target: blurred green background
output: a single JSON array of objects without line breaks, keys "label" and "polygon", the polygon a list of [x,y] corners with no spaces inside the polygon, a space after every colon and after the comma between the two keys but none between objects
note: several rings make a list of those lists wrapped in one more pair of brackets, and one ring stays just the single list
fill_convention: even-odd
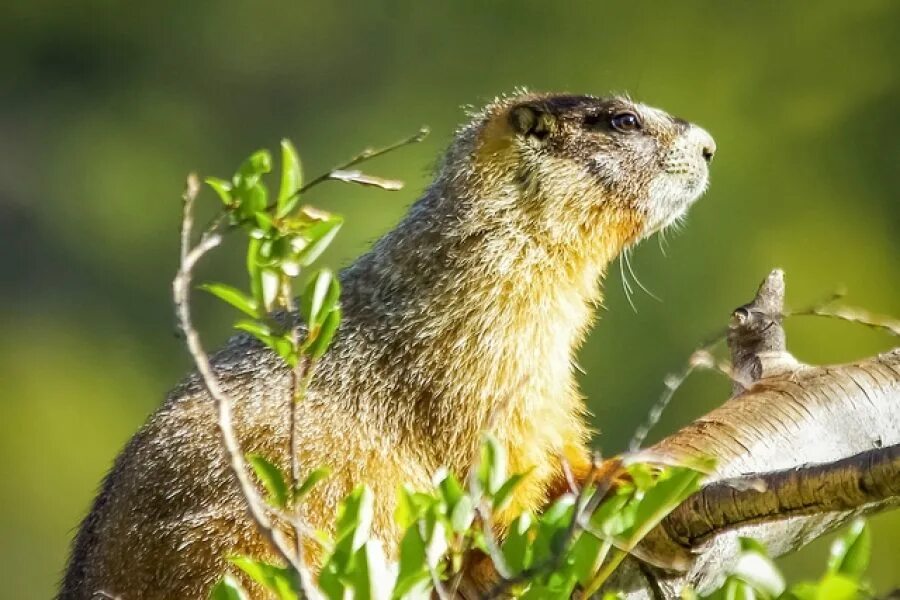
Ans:
[{"label": "blurred green background", "polygon": [[[253,148],[275,148],[283,135],[298,143],[308,175],[320,172],[369,144],[391,142],[428,123],[434,132],[425,142],[372,162],[367,171],[408,181],[405,191],[390,193],[334,183],[320,186],[311,201],[346,215],[347,225],[326,262],[343,266],[396,221],[429,178],[430,168],[463,116],[462,105],[480,104],[516,86],[593,93],[622,91],[704,125],[719,142],[710,192],[694,209],[683,232],[669,235],[664,256],[654,239],[635,251],[634,269],[662,302],[638,292],[635,313],[625,299],[617,270],[608,278],[606,310],[580,357],[584,387],[601,433],[595,442],[608,453],[620,450],[658,396],[666,373],[678,369],[701,340],[724,324],[732,308],[749,299],[759,280],[774,265],[787,269],[789,302],[802,306],[845,284],[852,303],[900,316],[900,203],[898,197],[900,5],[897,1],[745,2],[355,2],[156,1],[151,3],[6,1],[0,9],[0,320],[0,453],[0,581],[13,598],[47,598],[60,576],[70,538],[115,454],[190,365],[174,330],[169,287],[176,263],[179,196],[187,171],[226,176]],[[898,340],[849,324],[809,319],[789,323],[790,348],[810,362],[843,362],[888,349]],[[714,374],[700,374],[681,390],[654,435],[660,436],[708,410],[727,396],[729,384]],[[873,580],[881,591],[900,584],[900,512],[876,518]],[[199,296],[196,304],[210,345],[228,336],[229,311]],[[822,542],[785,561],[792,576],[813,576],[825,563]],[[217,256],[202,276],[240,282],[239,247]]]}]

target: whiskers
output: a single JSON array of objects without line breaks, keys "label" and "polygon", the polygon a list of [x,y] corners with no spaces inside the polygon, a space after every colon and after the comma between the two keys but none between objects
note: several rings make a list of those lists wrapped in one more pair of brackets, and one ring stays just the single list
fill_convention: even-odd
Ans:
[{"label": "whiskers", "polygon": [[650,297],[660,302],[662,300],[644,285],[637,276],[631,262],[631,248],[626,248],[621,254],[619,258],[619,268],[624,292],[627,300],[633,311],[637,313],[636,306],[633,301],[635,289],[629,280],[629,276],[636,286]]},{"label": "whiskers", "polygon": [[657,233],[657,240],[660,251],[663,256],[667,258],[667,248],[669,243],[668,232],[673,231],[675,235],[679,235],[684,228],[687,217],[687,214],[681,214],[659,229]]},{"label": "whiskers", "polygon": [[667,257],[667,248],[669,241],[666,235],[667,231],[664,227],[657,236],[657,240],[660,251],[663,257]]},{"label": "whiskers", "polygon": [[637,313],[636,306],[633,301],[633,296],[634,292],[628,279],[624,267],[626,251],[619,256],[619,265],[620,275],[626,299],[634,312]]}]

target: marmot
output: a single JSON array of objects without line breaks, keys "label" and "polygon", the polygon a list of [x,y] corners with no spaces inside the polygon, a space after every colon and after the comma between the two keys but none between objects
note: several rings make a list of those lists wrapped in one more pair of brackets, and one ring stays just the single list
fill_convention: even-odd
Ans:
[{"label": "marmot", "polygon": [[[334,520],[337,504],[356,484],[368,484],[376,497],[373,533],[390,547],[399,537],[391,516],[396,489],[401,482],[426,487],[440,466],[464,476],[472,464],[483,431],[492,421],[494,434],[508,450],[510,472],[530,472],[499,524],[525,509],[538,510],[565,485],[562,456],[581,477],[589,470],[588,427],[574,375],[573,356],[591,324],[605,267],[627,247],[676,221],[705,190],[715,142],[704,129],[624,97],[528,94],[494,100],[459,130],[439,166],[435,180],[397,226],[341,274],[343,319],[333,344],[317,368],[298,420],[301,473],[329,465],[334,473],[314,490],[302,508],[311,526],[326,529]],[[195,375],[176,388],[119,455],[76,538],[59,598],[88,600],[97,590],[125,599],[202,598],[228,567],[225,557],[238,553],[261,557],[271,555],[246,514],[245,503],[228,468],[216,426],[215,406]],[[238,335],[213,357],[216,372],[233,399],[237,434],[246,452],[258,452],[287,467],[290,376],[281,360],[247,335]],[[317,549],[310,544],[307,555],[315,562]]]}]

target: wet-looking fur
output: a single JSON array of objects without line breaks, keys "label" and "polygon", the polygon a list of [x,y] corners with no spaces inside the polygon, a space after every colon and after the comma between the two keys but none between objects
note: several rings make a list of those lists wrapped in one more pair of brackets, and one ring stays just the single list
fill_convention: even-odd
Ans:
[{"label": "wet-looking fur", "polygon": [[[391,548],[398,537],[392,518],[394,491],[401,482],[425,488],[442,465],[464,476],[472,463],[483,430],[489,427],[508,450],[511,472],[532,471],[499,521],[501,525],[523,509],[538,510],[563,487],[562,456],[583,476],[588,467],[588,427],[573,371],[573,357],[593,319],[605,266],[630,245],[679,219],[707,186],[707,164],[715,149],[711,137],[698,127],[623,97],[526,94],[494,100],[460,129],[442,161],[434,181],[401,222],[342,274],[344,318],[334,344],[319,366],[298,420],[301,473],[326,464],[334,471],[303,503],[303,518],[315,529],[331,525],[339,500],[356,484],[367,483],[377,497],[373,533]],[[228,568],[225,557],[239,552],[261,557],[270,555],[247,516],[244,501],[228,469],[215,424],[215,406],[195,374],[175,389],[119,455],[76,539],[60,597],[85,600],[98,590],[127,599],[204,598],[213,582]],[[236,430],[245,450],[264,454],[287,468],[289,375],[280,360],[248,336],[236,336],[214,358],[215,369],[234,402]],[[306,556],[318,561],[318,548],[310,542]]]}]

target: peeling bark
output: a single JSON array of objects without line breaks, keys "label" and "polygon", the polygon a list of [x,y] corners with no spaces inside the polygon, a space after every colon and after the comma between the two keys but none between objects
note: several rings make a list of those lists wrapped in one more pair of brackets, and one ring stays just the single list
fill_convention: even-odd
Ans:
[{"label": "peeling bark", "polygon": [[755,300],[733,312],[729,335],[735,382],[735,396],[716,409],[652,447],[650,451],[673,457],[713,456],[719,462],[706,487],[676,510],[645,542],[655,556],[688,556],[691,566],[685,573],[672,573],[629,558],[606,588],[623,590],[628,599],[677,597],[686,584],[704,593],[714,588],[734,564],[739,553],[738,536],[751,537],[763,542],[774,556],[790,553],[854,517],[900,504],[900,349],[849,365],[816,367],[800,363],[787,352],[782,324],[784,284],[782,272],[773,271],[761,286]]}]

